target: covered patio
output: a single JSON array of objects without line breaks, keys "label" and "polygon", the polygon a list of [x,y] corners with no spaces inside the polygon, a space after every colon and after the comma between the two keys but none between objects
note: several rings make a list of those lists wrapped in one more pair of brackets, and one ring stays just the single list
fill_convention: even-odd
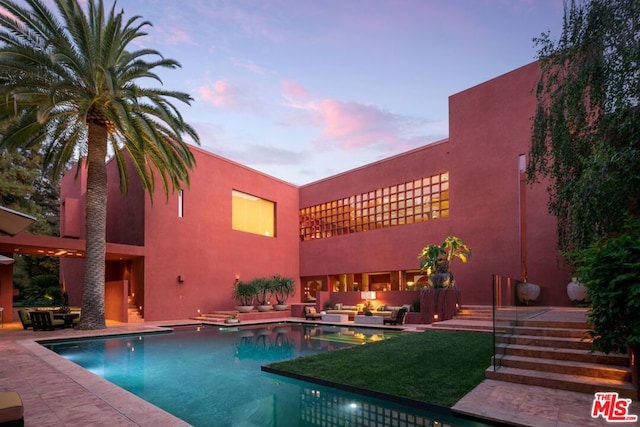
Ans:
[{"label": "covered patio", "polygon": [[[14,320],[13,305],[13,266],[16,255],[46,256],[82,260],[85,252],[86,244],[85,240],[28,234],[21,233],[37,220],[31,216],[0,206],[0,304],[3,323],[9,323]],[[107,243],[106,259],[108,276],[106,279],[111,285],[106,288],[105,303],[106,314],[114,320],[122,321],[126,317],[127,305],[127,298],[131,281],[139,282],[142,288],[142,280],[135,280],[140,276],[144,260],[144,247],[111,243]],[[69,293],[70,304],[81,305],[82,277],[66,278],[61,265],[61,277],[63,289]],[[139,292],[140,298],[144,292]]]}]

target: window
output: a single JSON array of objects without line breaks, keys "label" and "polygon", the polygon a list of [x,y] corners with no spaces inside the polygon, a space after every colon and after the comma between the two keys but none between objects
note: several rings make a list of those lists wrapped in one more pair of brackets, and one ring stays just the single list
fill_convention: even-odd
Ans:
[{"label": "window", "polygon": [[234,190],[232,190],[232,229],[270,237],[275,237],[275,203],[258,197]]},{"label": "window", "polygon": [[314,206],[307,207],[300,210],[300,240],[309,240],[409,224],[449,217],[449,172],[439,174],[389,186]]},{"label": "window", "polygon": [[178,195],[178,217],[181,218],[184,216],[184,191],[181,189],[180,188]]}]

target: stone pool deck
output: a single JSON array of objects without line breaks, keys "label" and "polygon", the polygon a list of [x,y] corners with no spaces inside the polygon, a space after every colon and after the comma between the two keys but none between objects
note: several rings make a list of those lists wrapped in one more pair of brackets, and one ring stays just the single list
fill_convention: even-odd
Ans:
[{"label": "stone pool deck", "polygon": [[[23,330],[20,322],[6,323],[0,330],[0,391],[17,391],[23,400],[25,415],[25,427],[88,426],[184,426],[188,424],[128,392],[104,380],[37,344],[35,340],[138,333],[156,330],[163,325],[194,324],[193,320],[128,324],[107,322],[108,329],[98,331],[78,331],[71,329],[44,331]],[[601,418],[595,419],[590,417],[593,395],[486,380],[455,405],[454,411],[504,425],[569,427],[574,426],[601,426],[612,425]],[[640,416],[640,402],[633,402],[629,413]],[[301,321],[298,317],[281,320]],[[622,426],[635,424],[615,423]]]}]

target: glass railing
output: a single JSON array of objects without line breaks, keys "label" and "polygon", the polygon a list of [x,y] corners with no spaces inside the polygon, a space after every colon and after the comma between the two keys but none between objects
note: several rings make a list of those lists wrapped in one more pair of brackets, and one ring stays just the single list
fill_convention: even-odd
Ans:
[{"label": "glass railing", "polygon": [[507,346],[510,342],[516,328],[522,325],[523,321],[534,316],[545,309],[535,306],[530,306],[519,304],[517,300],[517,286],[519,281],[506,276],[494,274],[492,278],[493,283],[492,286],[493,293],[492,297],[493,325],[493,342],[494,346],[493,363],[492,363],[494,371],[499,368]]}]

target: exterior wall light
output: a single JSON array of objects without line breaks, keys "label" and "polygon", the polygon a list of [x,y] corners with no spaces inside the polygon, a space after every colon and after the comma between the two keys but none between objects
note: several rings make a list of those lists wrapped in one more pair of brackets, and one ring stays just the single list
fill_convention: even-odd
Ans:
[{"label": "exterior wall light", "polygon": [[178,283],[184,283],[184,279],[185,280],[183,276],[182,275],[178,275],[177,279]]}]

